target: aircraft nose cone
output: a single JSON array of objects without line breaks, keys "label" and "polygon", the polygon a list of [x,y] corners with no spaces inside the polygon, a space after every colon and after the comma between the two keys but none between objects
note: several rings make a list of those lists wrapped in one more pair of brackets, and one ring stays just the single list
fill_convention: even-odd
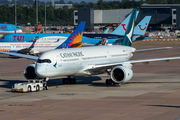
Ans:
[{"label": "aircraft nose cone", "polygon": [[46,74],[46,68],[45,67],[40,65],[36,65],[35,69],[35,73],[40,77],[47,77]]},{"label": "aircraft nose cone", "polygon": [[20,30],[15,31],[18,33],[22,33],[22,32],[21,28]]}]

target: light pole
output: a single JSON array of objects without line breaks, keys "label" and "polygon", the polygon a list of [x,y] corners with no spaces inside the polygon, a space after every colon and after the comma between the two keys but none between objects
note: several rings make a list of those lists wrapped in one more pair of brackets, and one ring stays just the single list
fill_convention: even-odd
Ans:
[{"label": "light pole", "polygon": [[17,21],[17,17],[16,4],[16,0],[15,1],[15,32],[16,34],[16,29]]},{"label": "light pole", "polygon": [[45,34],[46,32],[46,0],[45,1]]},{"label": "light pole", "polygon": [[36,23],[38,27],[38,0],[36,0]]}]

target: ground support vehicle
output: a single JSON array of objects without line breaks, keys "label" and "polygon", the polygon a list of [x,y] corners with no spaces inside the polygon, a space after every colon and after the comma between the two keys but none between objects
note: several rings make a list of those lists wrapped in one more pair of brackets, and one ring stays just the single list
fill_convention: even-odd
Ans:
[{"label": "ground support vehicle", "polygon": [[19,92],[30,92],[34,91],[47,90],[48,89],[47,82],[43,80],[28,80],[27,82],[21,83],[15,83],[13,88],[12,86],[12,91]]}]

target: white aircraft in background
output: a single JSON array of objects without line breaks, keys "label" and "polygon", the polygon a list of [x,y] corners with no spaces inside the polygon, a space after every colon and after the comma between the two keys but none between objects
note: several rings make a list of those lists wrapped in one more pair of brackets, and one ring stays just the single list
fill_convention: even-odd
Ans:
[{"label": "white aircraft in background", "polygon": [[46,51],[54,49],[60,46],[62,48],[64,48],[80,47],[82,46],[82,42],[81,42],[84,29],[85,25],[85,22],[81,22],[75,30],[74,29],[74,34],[71,34],[69,38],[68,37],[65,41],[63,40],[59,41],[59,38],[56,42],[52,43],[44,42],[37,43],[35,39],[33,42],[34,43],[28,42],[4,42],[0,43],[0,51],[7,52],[19,53],[24,54],[37,54],[42,53]]},{"label": "white aircraft in background", "polygon": [[36,60],[36,63],[28,65],[24,70],[24,75],[27,79],[46,78],[59,77],[64,76],[68,76],[68,78],[62,80],[63,83],[75,83],[77,79],[73,78],[70,77],[74,76],[88,76],[95,75],[107,72],[111,76],[109,77],[111,78],[106,80],[106,84],[109,85],[119,84],[120,83],[129,81],[132,77],[133,76],[133,72],[131,68],[134,63],[146,62],[157,61],[165,60],[180,59],[180,57],[153,58],[153,59],[130,60],[130,59],[133,55],[132,53],[136,51],[136,49],[132,47],[131,48],[132,38],[132,34],[133,32],[135,19],[136,9],[133,9],[131,17],[129,23],[122,45],[102,46],[82,47],[78,48],[62,49],[58,49],[52,50],[45,52],[38,57],[36,56],[24,55],[16,53],[14,53],[0,52],[1,53],[20,57],[29,59]]}]

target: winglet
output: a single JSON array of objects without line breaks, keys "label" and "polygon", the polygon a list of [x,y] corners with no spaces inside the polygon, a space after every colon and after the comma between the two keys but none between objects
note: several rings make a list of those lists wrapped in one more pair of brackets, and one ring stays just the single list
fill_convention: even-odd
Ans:
[{"label": "winglet", "polygon": [[136,17],[136,13],[137,9],[133,9],[130,19],[128,25],[127,29],[125,33],[124,39],[123,40],[122,45],[127,46],[131,46],[132,42],[132,38],[134,27]]},{"label": "winglet", "polygon": [[56,48],[57,49],[66,48],[70,48],[70,47],[74,45],[72,44],[80,43],[82,39],[84,29],[85,25],[86,22],[84,21],[82,21],[73,32],[63,43]]},{"label": "winglet", "polygon": [[144,35],[148,27],[149,23],[151,19],[151,16],[147,16],[143,18],[144,19],[140,21],[138,25],[136,25],[136,27],[134,29],[133,35]]},{"label": "winglet", "polygon": [[[114,31],[109,34],[111,34],[122,35],[123,37],[125,33],[127,28],[128,24],[131,14],[129,14],[127,18],[126,16],[126,18]],[[140,11],[136,11],[136,19],[138,14],[139,12]]]}]

